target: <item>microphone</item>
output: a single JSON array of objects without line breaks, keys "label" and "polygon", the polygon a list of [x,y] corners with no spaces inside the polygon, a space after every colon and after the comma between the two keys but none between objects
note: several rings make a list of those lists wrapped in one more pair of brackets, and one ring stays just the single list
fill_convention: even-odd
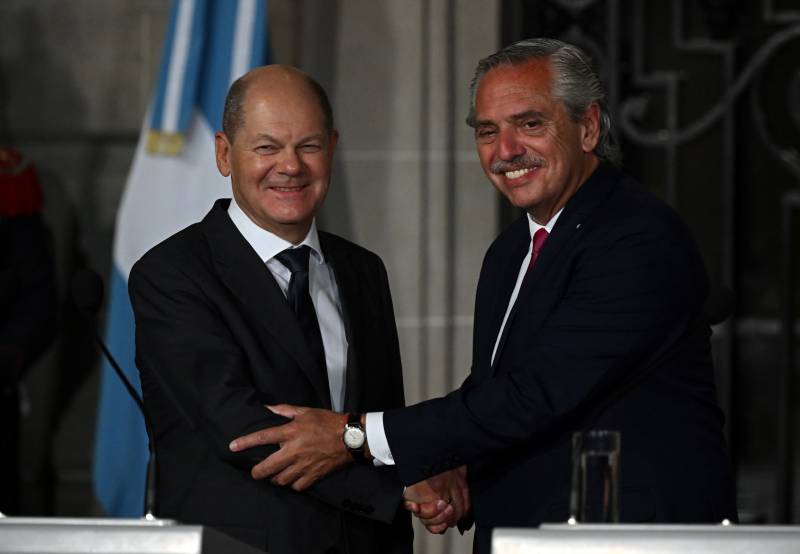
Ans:
[{"label": "microphone", "polygon": [[88,268],[77,270],[71,281],[71,297],[74,304],[78,309],[92,324],[95,340],[141,413],[149,436],[148,446],[149,454],[145,486],[144,519],[149,520],[156,519],[155,513],[156,499],[156,454],[154,444],[154,433],[151,422],[144,408],[142,399],[109,350],[98,332],[95,318],[102,304],[104,295],[104,284],[98,273]]}]

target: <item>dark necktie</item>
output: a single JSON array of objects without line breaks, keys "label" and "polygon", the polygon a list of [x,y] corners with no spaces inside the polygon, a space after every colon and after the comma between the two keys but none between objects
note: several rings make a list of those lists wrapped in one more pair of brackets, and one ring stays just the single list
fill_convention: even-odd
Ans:
[{"label": "dark necktie", "polygon": [[541,228],[535,232],[532,238],[532,249],[531,256],[528,267],[525,274],[529,273],[535,262],[543,246],[549,235],[549,234],[545,228]]},{"label": "dark necktie", "polygon": [[287,299],[295,313],[303,333],[307,341],[312,356],[323,373],[327,383],[327,370],[324,349],[317,316],[309,292],[309,261],[310,247],[304,245],[298,248],[285,250],[274,257],[291,271],[291,277],[288,288]]}]

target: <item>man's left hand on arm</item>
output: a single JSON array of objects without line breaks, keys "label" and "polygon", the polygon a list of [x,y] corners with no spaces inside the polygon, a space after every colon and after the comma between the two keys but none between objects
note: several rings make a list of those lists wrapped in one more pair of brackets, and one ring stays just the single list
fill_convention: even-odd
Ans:
[{"label": "man's left hand on arm", "polygon": [[291,485],[292,489],[299,491],[306,489],[319,479],[354,460],[342,441],[342,434],[346,421],[346,415],[326,410],[282,404],[268,407],[271,411],[293,420],[285,425],[263,429],[235,439],[230,443],[230,449],[236,452],[257,446],[279,444],[280,449],[253,467],[250,474],[256,479],[271,478],[273,483],[283,486]]}]

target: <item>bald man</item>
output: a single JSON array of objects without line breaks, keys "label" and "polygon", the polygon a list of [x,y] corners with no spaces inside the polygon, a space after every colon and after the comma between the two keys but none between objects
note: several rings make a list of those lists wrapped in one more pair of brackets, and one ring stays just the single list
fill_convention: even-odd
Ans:
[{"label": "bald man", "polygon": [[[157,245],[135,264],[128,281],[136,322],[136,362],[140,371],[146,410],[152,418],[158,457],[159,515],[188,523],[209,525],[270,553],[411,553],[412,533],[408,514],[401,506],[402,488],[394,468],[378,468],[360,458],[363,433],[359,423],[361,413],[404,406],[404,395],[398,342],[386,270],[378,256],[344,239],[316,229],[315,216],[327,193],[337,136],[329,100],[320,85],[299,70],[285,66],[267,66],[251,71],[233,84],[226,99],[222,131],[215,134],[217,168],[232,181],[232,199],[219,199],[205,218]],[[284,487],[282,479],[253,481],[250,468],[276,450],[275,446],[234,454],[227,448],[233,438],[254,430],[284,423],[288,420],[266,408],[280,402],[331,409],[341,415],[338,424],[346,433],[356,462],[299,493],[304,483]]]}]

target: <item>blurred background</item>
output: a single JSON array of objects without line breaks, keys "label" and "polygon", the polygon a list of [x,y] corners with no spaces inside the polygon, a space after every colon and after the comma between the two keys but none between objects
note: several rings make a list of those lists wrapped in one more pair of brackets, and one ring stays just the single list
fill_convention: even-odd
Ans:
[{"label": "blurred background", "polygon": [[[800,224],[800,6],[792,0],[268,0],[265,18],[271,61],[299,66],[317,78],[330,93],[341,138],[331,188],[319,224],[382,255],[389,273],[401,343],[407,400],[412,403],[456,388],[470,370],[473,294],[483,253],[498,231],[519,215],[493,191],[479,168],[470,130],[465,124],[469,83],[477,60],[506,44],[530,36],[552,36],[579,44],[593,55],[605,79],[627,170],[683,214],[701,246],[714,290],[708,307],[717,317],[713,338],[720,402],[727,416],[726,430],[737,471],[740,518],[747,523],[797,523],[800,518],[797,452],[796,353]],[[159,0],[4,0],[0,6],[0,147],[14,147],[34,166],[43,194],[43,218],[51,234],[56,275],[57,304],[50,317],[56,338],[26,371],[21,382],[21,514],[75,516],[106,514],[110,508],[97,500],[92,483],[101,365],[90,328],[68,303],[69,276],[84,266],[110,277],[116,217],[159,69],[171,3]],[[417,531],[417,552],[468,552],[469,537],[431,537]]]}]

